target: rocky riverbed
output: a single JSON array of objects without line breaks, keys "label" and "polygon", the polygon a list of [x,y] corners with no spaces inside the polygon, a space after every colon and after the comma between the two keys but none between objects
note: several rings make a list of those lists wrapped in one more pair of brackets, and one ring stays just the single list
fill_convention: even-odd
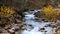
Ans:
[{"label": "rocky riverbed", "polygon": [[[38,22],[38,19],[36,22],[34,13],[30,13],[32,12],[29,13],[29,11],[25,16],[24,19],[25,19],[24,26],[22,26],[22,28],[21,32],[22,30],[21,34],[50,34],[55,33],[55,30],[51,27],[53,26],[48,26],[52,23],[50,22],[46,22],[42,21]],[[45,26],[46,26],[46,27],[45,28]]]},{"label": "rocky riverbed", "polygon": [[[60,21],[58,19],[57,22],[48,22],[48,21],[43,19],[43,21],[41,18],[35,17],[34,13],[38,11],[33,12],[29,11],[31,12],[27,12],[23,13],[25,14],[25,17],[23,17],[24,21],[21,23],[16,24],[14,23],[10,25],[6,25],[4,28],[0,27],[0,33],[5,34],[5,33],[8,34],[57,34],[57,32],[60,33],[60,30],[59,32],[60,28],[60,27],[56,27],[60,25],[57,24],[60,24]],[[19,22],[19,20],[17,18],[16,20]]]}]

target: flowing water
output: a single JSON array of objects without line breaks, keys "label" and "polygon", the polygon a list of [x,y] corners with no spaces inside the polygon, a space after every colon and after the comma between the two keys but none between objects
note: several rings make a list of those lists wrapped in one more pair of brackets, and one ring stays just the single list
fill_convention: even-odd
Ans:
[{"label": "flowing water", "polygon": [[[45,22],[43,21],[39,22],[35,20],[35,16],[34,13],[36,12],[31,12],[33,11],[29,12],[24,12],[26,13],[24,18],[25,20],[24,24],[25,22],[27,25],[26,24],[26,29],[24,30],[22,30],[22,34],[52,34],[52,32],[53,28],[51,27],[43,27],[47,24],[49,24],[49,22]],[[40,28],[45,28],[45,30],[40,30]]]}]

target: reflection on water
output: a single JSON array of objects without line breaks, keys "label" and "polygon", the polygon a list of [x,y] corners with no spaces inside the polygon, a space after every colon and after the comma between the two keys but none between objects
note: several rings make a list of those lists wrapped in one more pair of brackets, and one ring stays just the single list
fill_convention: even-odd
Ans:
[{"label": "reflection on water", "polygon": [[[44,21],[40,22],[37,22],[33,19],[35,19],[35,15],[31,14],[33,13],[29,14],[28,12],[25,13],[27,13],[24,18],[25,20],[24,24],[25,23],[29,25],[26,26],[26,30],[22,30],[22,34],[52,34],[52,28],[50,27],[43,27],[47,24],[50,24],[47,22],[42,22]],[[40,28],[44,28],[46,30],[40,30]]]}]

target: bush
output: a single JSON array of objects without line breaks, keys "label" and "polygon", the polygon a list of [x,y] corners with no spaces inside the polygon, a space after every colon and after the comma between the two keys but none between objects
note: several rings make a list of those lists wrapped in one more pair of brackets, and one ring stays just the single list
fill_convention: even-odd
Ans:
[{"label": "bush", "polygon": [[[0,9],[0,25],[5,24],[13,23],[9,21],[11,20],[9,18],[10,18],[12,17],[15,12],[14,12],[13,8],[7,7],[5,7],[1,6]],[[14,20],[11,19],[12,21]]]},{"label": "bush", "polygon": [[0,17],[9,17],[13,14],[15,13],[13,9],[9,7],[5,7],[1,6],[0,9]]},{"label": "bush", "polygon": [[56,16],[57,17],[56,11],[54,11],[54,8],[50,5],[48,6],[43,8],[44,17],[43,15],[44,19],[45,18],[49,21],[56,21],[57,20]]}]

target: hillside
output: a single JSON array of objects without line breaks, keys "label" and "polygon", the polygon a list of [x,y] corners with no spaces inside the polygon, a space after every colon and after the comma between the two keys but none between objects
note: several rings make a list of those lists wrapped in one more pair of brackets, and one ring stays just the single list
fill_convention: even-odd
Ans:
[{"label": "hillside", "polygon": [[57,7],[57,6],[60,2],[60,0],[1,0],[0,3],[0,5],[4,5],[17,8],[20,9],[39,9],[43,7],[48,5],[52,5],[53,7]]}]

